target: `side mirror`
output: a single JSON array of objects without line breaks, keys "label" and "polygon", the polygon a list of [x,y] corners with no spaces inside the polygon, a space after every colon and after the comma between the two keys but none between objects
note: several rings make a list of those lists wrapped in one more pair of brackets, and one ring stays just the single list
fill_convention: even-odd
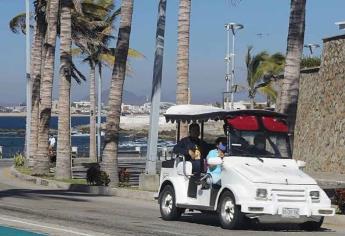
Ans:
[{"label": "side mirror", "polygon": [[296,163],[297,161],[297,165],[299,169],[303,170],[306,166],[306,162],[301,160],[297,160]]}]

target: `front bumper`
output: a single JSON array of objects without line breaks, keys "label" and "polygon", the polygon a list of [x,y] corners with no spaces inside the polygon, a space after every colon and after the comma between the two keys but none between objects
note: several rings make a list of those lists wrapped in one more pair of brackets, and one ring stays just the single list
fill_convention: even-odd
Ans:
[{"label": "front bumper", "polygon": [[308,202],[302,203],[280,203],[268,200],[264,201],[256,200],[258,201],[246,202],[242,202],[241,207],[241,211],[245,213],[261,214],[276,215],[282,216],[284,208],[294,209],[298,209],[298,215],[301,216],[311,217],[314,216],[334,216],[336,210],[328,205],[313,203],[306,203]]}]

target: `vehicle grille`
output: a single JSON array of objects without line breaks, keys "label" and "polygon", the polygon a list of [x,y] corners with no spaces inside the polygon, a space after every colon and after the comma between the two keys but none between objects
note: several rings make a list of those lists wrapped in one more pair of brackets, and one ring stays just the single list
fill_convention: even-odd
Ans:
[{"label": "vehicle grille", "polygon": [[272,189],[271,191],[272,197],[274,197],[274,195],[278,202],[306,202],[305,190],[302,189],[298,190],[280,189]]}]

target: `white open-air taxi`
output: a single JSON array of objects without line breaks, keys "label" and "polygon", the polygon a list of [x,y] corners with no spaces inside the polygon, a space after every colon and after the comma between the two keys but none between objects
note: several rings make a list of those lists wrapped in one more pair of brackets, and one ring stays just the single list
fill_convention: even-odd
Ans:
[{"label": "white open-air taxi", "polygon": [[[171,159],[163,162],[160,177],[160,183],[158,197],[161,215],[164,220],[177,220],[186,209],[198,210],[202,212],[217,212],[222,228],[235,229],[244,226],[249,219],[271,217],[280,222],[292,222],[299,223],[301,228],[307,230],[316,230],[320,228],[323,222],[324,216],[333,216],[335,211],[331,206],[331,201],[315,180],[303,172],[305,162],[292,159],[286,116],[282,114],[265,110],[246,110],[226,111],[219,108],[197,105],[177,105],[168,109],[165,115],[167,122],[177,122],[177,142],[180,135],[179,131],[181,122],[191,123],[195,122],[201,125],[201,139],[203,139],[204,131],[204,123],[210,120],[224,122],[224,132],[218,135],[227,137],[227,149],[224,159],[215,159],[216,164],[221,164],[221,185],[211,185],[207,188],[201,185],[192,174],[192,164],[182,155],[174,155]],[[257,134],[264,135],[266,142],[265,153],[256,152],[254,146],[254,139]]]}]

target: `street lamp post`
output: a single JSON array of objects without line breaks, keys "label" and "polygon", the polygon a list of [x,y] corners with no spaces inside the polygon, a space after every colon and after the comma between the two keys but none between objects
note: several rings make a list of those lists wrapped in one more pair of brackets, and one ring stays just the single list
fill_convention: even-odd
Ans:
[{"label": "street lamp post", "polygon": [[[226,78],[226,90],[227,94],[231,93],[231,107],[229,108],[228,99],[228,95],[227,98],[227,102],[226,109],[229,109],[233,110],[234,108],[234,89],[233,91],[235,76],[235,35],[237,31],[244,28],[245,27],[241,24],[235,23],[229,23],[224,25],[227,32],[227,54],[225,59],[227,68],[226,75],[225,80]],[[232,54],[230,54],[230,29],[232,33]],[[230,71],[230,60],[232,64],[231,67],[231,74]],[[231,83],[231,88],[230,86]]]},{"label": "street lamp post", "polygon": [[30,127],[31,123],[31,88],[30,67],[30,4],[29,0],[25,0],[26,12],[26,134],[25,138],[26,148],[25,152],[27,158],[30,158],[30,139],[31,131]]}]

